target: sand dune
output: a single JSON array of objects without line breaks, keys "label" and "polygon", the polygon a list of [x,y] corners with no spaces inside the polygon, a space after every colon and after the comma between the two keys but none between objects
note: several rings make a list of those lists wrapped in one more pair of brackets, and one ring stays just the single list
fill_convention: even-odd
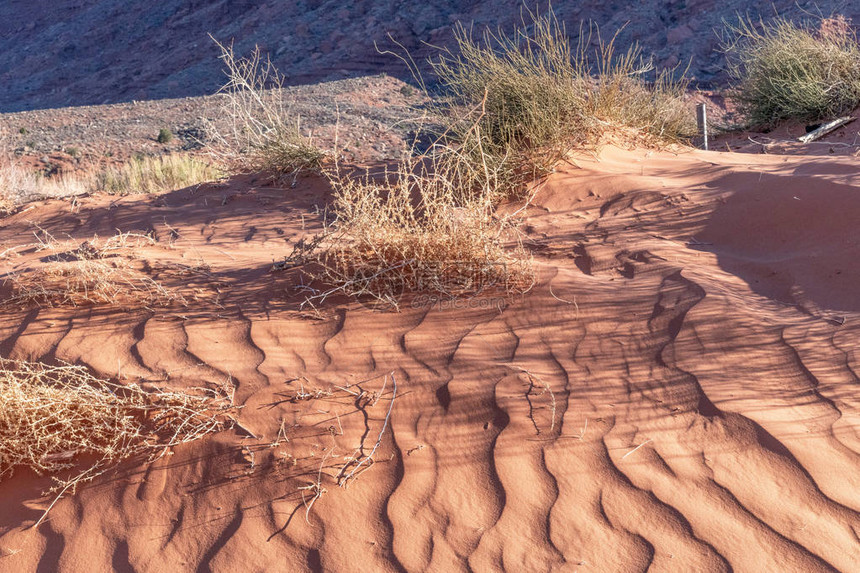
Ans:
[{"label": "sand dune", "polygon": [[[268,272],[300,236],[319,228],[313,207],[326,202],[323,182],[307,177],[293,191],[269,187],[248,178],[159,197],[85,198],[76,209],[62,202],[42,203],[3,221],[0,250],[33,242],[39,227],[70,246],[120,231],[148,232],[157,240],[132,252],[146,273],[185,298],[187,305],[5,306],[0,317],[0,356],[82,363],[103,375],[181,388],[235,381],[241,426],[174,450],[151,465],[132,460],[58,503],[38,530],[30,528],[50,500],[39,497],[49,481],[22,470],[0,485],[0,570],[5,571],[643,571],[857,571],[860,567],[860,309],[857,158],[631,151],[607,146],[596,156],[575,156],[552,175],[529,209],[526,246],[534,252],[539,278],[532,292],[511,299],[490,294],[454,305],[406,299],[400,312],[381,312],[347,300],[326,302],[316,314],[300,310],[295,274]],[[50,264],[43,251],[21,246],[3,260],[4,270],[24,276]],[[381,434],[379,448],[344,489],[336,482],[356,468],[349,456],[368,455]],[[288,440],[275,446],[282,424]]]}]

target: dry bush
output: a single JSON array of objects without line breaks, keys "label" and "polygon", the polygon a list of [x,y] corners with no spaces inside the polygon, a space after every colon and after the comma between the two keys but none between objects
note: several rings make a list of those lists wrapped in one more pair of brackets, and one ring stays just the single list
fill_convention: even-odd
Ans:
[{"label": "dry bush", "polygon": [[[615,38],[604,43],[596,29],[581,30],[578,45],[571,46],[565,28],[550,9],[545,15],[528,11],[524,24],[511,35],[486,30],[478,40],[462,24],[454,28],[456,50],[444,50],[438,58],[430,62],[434,72],[450,99],[438,116],[455,143],[471,130],[471,121],[451,121],[450,106],[481,109],[481,129],[485,138],[484,149],[489,158],[514,156],[516,167],[506,184],[513,187],[521,186],[523,181],[547,172],[566,151],[575,146],[594,143],[607,128],[616,127],[634,131],[635,140],[650,143],[657,141],[679,142],[696,133],[693,115],[683,98],[688,82],[683,78],[676,80],[672,71],[657,73],[654,82],[645,82],[645,75],[653,71],[651,62],[643,59],[640,49],[635,45],[622,55],[615,52]],[[589,47],[593,33],[598,35],[598,47],[593,57]]]},{"label": "dry bush", "polygon": [[51,252],[45,265],[37,269],[21,273],[10,273],[4,281],[11,284],[11,295],[5,302],[13,304],[48,306],[64,305],[117,304],[122,303],[149,306],[165,306],[175,302],[182,304],[186,303],[182,296],[168,289],[144,273],[133,268],[130,257],[119,256],[122,251],[141,246],[154,244],[154,240],[149,236],[130,233],[121,233],[103,240],[97,236],[73,248],[67,248],[70,241],[60,242],[42,228],[34,245],[38,251]]},{"label": "dry bush", "polygon": [[47,306],[69,305],[78,306],[97,304],[121,304],[146,306],[167,306],[174,303],[185,304],[184,298],[179,294],[167,288],[144,273],[131,267],[128,260],[121,258],[113,258],[109,260],[83,260],[50,262],[33,271],[11,275],[8,279],[12,293],[6,302],[12,304]]},{"label": "dry bush", "polygon": [[90,178],[74,174],[59,174],[49,177],[25,168],[13,160],[0,160],[0,213],[13,211],[18,205],[31,201],[48,198],[58,198],[74,196],[84,194],[89,190]]},{"label": "dry bush", "polygon": [[101,474],[114,464],[131,457],[147,453],[154,456],[171,446],[192,441],[224,428],[225,415],[233,407],[232,386],[217,390],[197,389],[192,393],[161,390],[145,391],[135,384],[121,385],[95,377],[85,367],[68,365],[51,366],[44,364],[0,359],[0,479],[10,476],[16,468],[27,467],[39,474],[60,472],[76,467],[75,457],[88,456],[86,468],[62,479],[56,477],[53,491],[62,493]]},{"label": "dry bush", "polygon": [[210,126],[213,143],[209,146],[214,155],[231,166],[244,170],[271,172],[276,175],[294,175],[303,170],[320,169],[327,155],[301,133],[300,120],[292,115],[284,99],[283,78],[268,58],[264,60],[258,47],[246,58],[239,58],[234,54],[232,46],[225,46],[215,41],[221,51],[220,57],[226,68],[227,82],[220,91],[224,98],[224,115],[229,123],[229,128],[225,130]]},{"label": "dry bush", "polygon": [[735,25],[727,24],[723,39],[723,48],[727,54],[729,72],[734,84],[731,94],[749,125],[769,127],[788,119],[808,121],[830,119],[860,106],[860,43],[846,18],[838,17],[820,20],[818,30],[808,24],[798,24],[781,17],[767,23],[742,19]]},{"label": "dry bush", "polygon": [[[151,236],[123,231],[106,238],[95,237],[80,244],[70,237],[66,240],[58,240],[47,230],[37,226],[39,232],[33,234],[37,242],[21,247],[33,247],[38,252],[47,252],[44,265],[36,268],[7,274],[3,282],[10,285],[10,296],[3,302],[7,304],[50,306],[66,305],[81,306],[95,304],[122,304],[149,307],[177,304],[187,305],[186,299],[178,292],[163,285],[141,270],[145,265],[135,261],[134,249],[157,244]],[[6,250],[14,253],[19,246]]]},{"label": "dry bush", "polygon": [[119,195],[166,192],[217,179],[225,175],[222,171],[206,162],[191,156],[175,154],[155,157],[149,156],[137,157],[122,165],[108,167],[97,176],[93,184],[95,190]]},{"label": "dry bush", "polygon": [[[407,292],[426,292],[445,297],[471,295],[486,290],[499,290],[506,293],[526,292],[533,285],[534,277],[531,260],[516,234],[514,217],[500,218],[493,214],[504,168],[496,170],[486,163],[477,173],[473,161],[466,153],[481,155],[480,149],[469,151],[438,145],[425,155],[402,160],[395,172],[357,178],[337,172],[329,174],[334,190],[333,212],[336,217],[337,231],[329,237],[326,248],[316,259],[320,269],[314,276],[332,285],[331,289],[310,298],[311,302],[324,300],[327,296],[337,293],[360,297],[370,297],[397,308],[400,296]],[[476,124],[470,139],[478,147],[483,139]]]}]

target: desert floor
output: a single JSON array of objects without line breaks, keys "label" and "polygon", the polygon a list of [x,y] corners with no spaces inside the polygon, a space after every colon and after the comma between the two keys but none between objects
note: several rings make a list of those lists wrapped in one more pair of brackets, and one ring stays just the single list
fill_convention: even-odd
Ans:
[{"label": "desert floor", "polygon": [[513,297],[491,292],[454,302],[404,295],[399,312],[336,297],[310,308],[299,271],[272,271],[300,237],[317,232],[328,189],[323,179],[307,175],[289,190],[247,175],[159,196],[94,197],[36,202],[1,222],[0,241],[4,279],[22,279],[73,261],[71,254],[85,241],[133,232],[106,260],[161,285],[169,295],[150,297],[131,287],[112,304],[4,304],[0,316],[0,356],[83,364],[104,377],[173,389],[234,384],[239,410],[234,428],[173,449],[154,462],[130,460],[58,502],[42,525],[31,528],[52,498],[41,497],[50,480],[22,470],[0,484],[0,571],[24,571],[758,571],[801,572],[860,570],[860,170],[854,155],[629,150],[606,145],[596,152],[573,155],[542,185],[527,212],[524,243],[534,256],[538,279],[530,292]]}]

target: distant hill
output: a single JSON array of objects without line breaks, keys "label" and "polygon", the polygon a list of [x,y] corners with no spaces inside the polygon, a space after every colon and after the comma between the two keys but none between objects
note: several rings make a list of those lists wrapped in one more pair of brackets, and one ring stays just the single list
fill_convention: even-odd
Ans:
[{"label": "distant hill", "polygon": [[[234,39],[238,53],[247,53],[257,43],[268,52],[291,85],[382,72],[405,76],[404,66],[395,58],[378,54],[373,42],[390,48],[389,32],[420,60],[433,52],[423,42],[441,46],[450,41],[450,25],[459,20],[476,25],[509,28],[520,18],[521,0],[442,0],[438,2],[382,0],[302,0],[298,1],[204,0],[6,0],[0,3],[0,112],[205,94],[214,92],[222,82],[218,52],[207,33],[225,42]],[[721,80],[722,62],[714,29],[738,13],[773,15],[774,11],[795,18],[809,17],[811,13],[841,13],[856,19],[860,14],[860,3],[836,0],[755,2],[702,0],[621,2],[613,0],[587,0],[580,2],[556,1],[554,9],[572,33],[578,33],[580,21],[593,19],[608,35],[624,26],[619,38],[623,47],[637,40],[659,65],[669,66],[692,59],[691,72],[701,83]]]}]

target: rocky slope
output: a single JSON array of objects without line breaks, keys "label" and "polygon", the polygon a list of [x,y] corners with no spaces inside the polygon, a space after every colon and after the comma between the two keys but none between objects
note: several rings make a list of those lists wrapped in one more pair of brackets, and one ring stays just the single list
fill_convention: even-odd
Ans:
[{"label": "rocky slope", "polygon": [[[454,21],[474,22],[478,30],[485,26],[509,28],[520,19],[521,0],[485,1],[448,0],[433,2],[303,0],[298,2],[203,0],[166,0],[156,3],[133,0],[9,0],[0,5],[0,112],[210,94],[221,84],[217,49],[207,34],[226,42],[234,40],[238,52],[247,53],[256,43],[269,52],[291,85],[382,72],[408,75],[396,57],[380,55],[375,46],[390,47],[389,33],[421,60],[434,51],[423,43],[447,45]],[[663,67],[691,61],[691,72],[702,84],[721,79],[722,68],[715,29],[738,13],[773,15],[774,11],[795,18],[837,12],[860,17],[860,5],[836,0],[802,1],[782,0],[758,5],[738,0],[692,0],[677,2],[650,0],[635,3],[590,0],[556,4],[555,11],[575,36],[582,20],[598,23],[607,34],[624,27],[619,37],[622,46],[638,41]]]}]

